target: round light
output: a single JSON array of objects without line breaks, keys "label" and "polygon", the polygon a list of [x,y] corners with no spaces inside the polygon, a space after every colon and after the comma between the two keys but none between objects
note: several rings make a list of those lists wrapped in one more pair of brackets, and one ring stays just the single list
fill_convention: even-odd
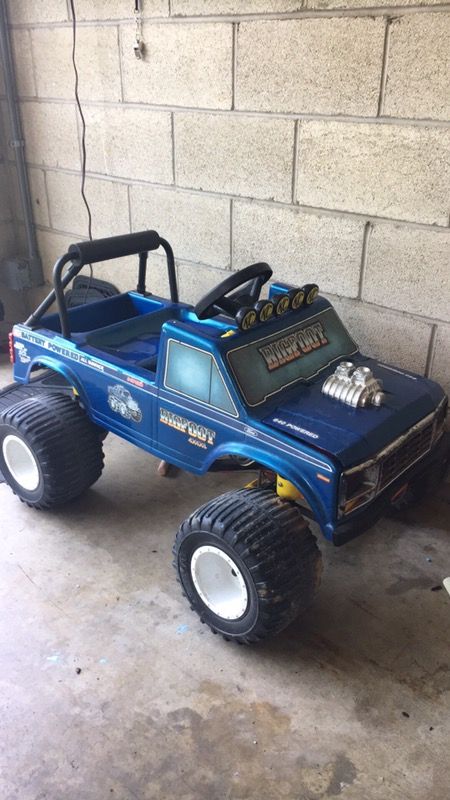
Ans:
[{"label": "round light", "polygon": [[305,293],[305,301],[307,305],[312,304],[317,297],[319,292],[319,288],[317,284],[308,284],[302,287]]},{"label": "round light", "polygon": [[264,322],[268,321],[273,316],[274,310],[274,304],[269,300],[260,300],[255,304],[254,309],[256,311],[257,315],[259,321]]},{"label": "round light", "polygon": [[278,317],[283,314],[289,310],[290,304],[290,298],[288,294],[284,294],[282,295],[278,295],[274,300],[274,306],[275,313]]},{"label": "round light", "polygon": [[292,310],[296,310],[302,306],[304,302],[305,298],[305,293],[303,289],[294,289],[290,290],[289,294],[291,305]]},{"label": "round light", "polygon": [[255,325],[257,321],[257,315],[256,311],[252,308],[245,307],[240,309],[237,313],[235,318],[237,323],[241,330],[246,331]]}]

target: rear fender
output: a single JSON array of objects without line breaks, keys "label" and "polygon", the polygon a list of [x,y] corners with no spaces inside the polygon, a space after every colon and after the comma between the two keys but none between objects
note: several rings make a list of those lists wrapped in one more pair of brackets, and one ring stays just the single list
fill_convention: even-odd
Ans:
[{"label": "rear fender", "polygon": [[36,369],[49,369],[61,375],[74,389],[78,395],[82,406],[89,414],[90,410],[90,405],[88,397],[82,385],[76,375],[67,365],[48,356],[37,356],[30,362],[26,376],[25,383],[29,382],[32,376],[32,371]]}]

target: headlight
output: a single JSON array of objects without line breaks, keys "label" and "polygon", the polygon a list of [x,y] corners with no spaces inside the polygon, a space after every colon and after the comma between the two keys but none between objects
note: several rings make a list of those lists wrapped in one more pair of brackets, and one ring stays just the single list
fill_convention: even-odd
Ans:
[{"label": "headlight", "polygon": [[380,464],[372,464],[364,466],[359,466],[351,469],[344,472],[341,478],[339,504],[339,509],[340,515],[347,514],[371,500],[376,494],[378,485],[380,470]]}]

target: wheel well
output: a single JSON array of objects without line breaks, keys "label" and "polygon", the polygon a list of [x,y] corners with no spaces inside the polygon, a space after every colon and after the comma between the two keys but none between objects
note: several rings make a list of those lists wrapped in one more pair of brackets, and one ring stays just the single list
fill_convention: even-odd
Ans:
[{"label": "wheel well", "polygon": [[62,372],[55,369],[46,365],[38,363],[33,363],[29,372],[28,376],[28,380],[33,379],[39,377],[45,377],[46,372],[49,377],[53,375],[57,375],[61,380],[63,382],[69,386],[71,385],[70,381],[66,378]]},{"label": "wheel well", "polygon": [[53,376],[57,375],[61,384],[71,387],[79,397],[84,408],[89,406],[88,400],[82,386],[76,377],[69,368],[50,357],[38,357],[30,365],[27,375],[27,382],[40,376],[41,372],[43,376],[48,371],[50,381]]},{"label": "wheel well", "polygon": [[[321,525],[325,514],[323,506],[320,500],[308,484],[307,480],[301,480],[297,475],[293,475],[283,469],[283,465],[266,464],[264,458],[258,458],[260,453],[244,456],[232,452],[226,453],[221,452],[219,457],[213,460],[208,467],[208,471],[228,471],[227,467],[222,465],[224,460],[237,461],[241,460],[251,462],[248,467],[231,466],[229,471],[241,471],[245,473],[257,472],[262,473],[266,472],[274,475],[273,489],[281,497],[295,501],[306,515]],[[280,491],[277,486],[278,478],[281,478],[284,484],[291,483],[291,487],[284,486]],[[300,497],[294,497],[289,490],[294,487]],[[268,489],[269,484],[265,484]]]}]

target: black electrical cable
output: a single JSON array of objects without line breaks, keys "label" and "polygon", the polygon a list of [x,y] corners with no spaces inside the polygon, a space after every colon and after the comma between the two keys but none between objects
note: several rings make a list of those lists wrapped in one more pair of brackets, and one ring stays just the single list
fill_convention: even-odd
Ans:
[{"label": "black electrical cable", "polygon": [[[91,242],[93,238],[92,233],[92,216],[90,207],[85,193],[86,171],[86,123],[80,100],[78,88],[79,84],[79,75],[76,63],[76,39],[77,23],[74,2],[74,0],[70,0],[70,5],[72,16],[72,29],[73,33],[72,48],[72,61],[75,77],[75,88],[74,90],[76,103],[82,126],[81,145],[82,158],[81,163],[81,194],[88,216],[88,237]],[[92,265],[89,264],[90,275],[87,284],[84,302],[86,303],[93,275]]]}]

